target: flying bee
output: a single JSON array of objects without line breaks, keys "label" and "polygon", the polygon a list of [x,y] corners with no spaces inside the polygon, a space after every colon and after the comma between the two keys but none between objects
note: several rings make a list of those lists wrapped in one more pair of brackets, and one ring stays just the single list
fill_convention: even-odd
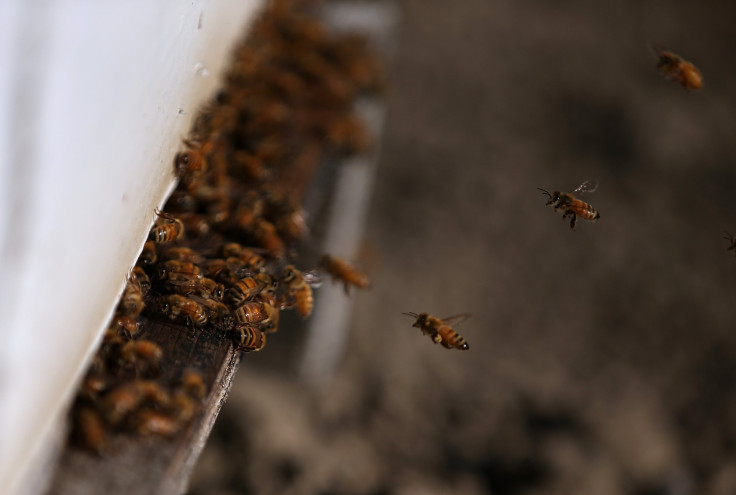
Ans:
[{"label": "flying bee", "polygon": [[349,294],[350,285],[363,289],[370,287],[370,282],[367,276],[359,271],[343,259],[328,254],[324,254],[320,264],[325,271],[332,276],[335,281],[339,280],[343,282],[345,293]]},{"label": "flying bee", "polygon": [[208,322],[208,314],[204,307],[196,301],[187,297],[177,294],[172,294],[163,298],[160,303],[161,311],[172,319],[184,317],[196,326],[201,326]]},{"label": "flying bee", "polygon": [[702,88],[703,84],[703,79],[699,70],[691,63],[682,59],[681,57],[671,52],[667,51],[661,46],[653,43],[652,47],[659,59],[657,64],[657,68],[662,75],[667,79],[676,80],[687,90],[698,90]]},{"label": "flying bee", "polygon": [[159,243],[167,243],[183,238],[185,230],[184,225],[181,220],[167,213],[156,209],[154,213],[159,217],[154,224],[149,233],[149,240]]},{"label": "flying bee", "polygon": [[232,337],[236,345],[236,351],[242,351],[246,352],[259,351],[265,347],[266,343],[266,334],[254,326],[246,325],[238,326],[232,333]]},{"label": "flying bee", "polygon": [[401,313],[416,319],[412,326],[420,329],[422,333],[429,336],[435,343],[439,343],[446,348],[451,349],[468,350],[469,346],[465,339],[450,326],[451,323],[458,323],[469,317],[469,314],[460,314],[448,318],[442,319],[432,316],[426,313],[417,314],[412,312]]},{"label": "flying bee", "polygon": [[[281,304],[282,309],[286,309],[295,305],[299,314],[302,318],[306,318],[311,313],[313,306],[313,294],[311,285],[316,285],[319,281],[318,277],[313,273],[304,274],[292,265],[286,265],[282,271],[280,282],[284,284],[287,288],[286,301]],[[292,302],[287,301],[292,298]]]},{"label": "flying bee", "polygon": [[597,188],[598,183],[588,180],[579,186],[571,193],[566,193],[558,191],[554,191],[550,194],[548,191],[541,188],[537,188],[550,198],[546,205],[552,205],[555,211],[561,209],[564,211],[563,216],[563,220],[570,215],[571,218],[570,225],[571,229],[575,230],[576,219],[579,216],[587,220],[595,220],[601,217],[599,212],[589,204],[577,198],[572,194],[585,193],[593,193]]},{"label": "flying bee", "polygon": [[723,238],[729,241],[732,244],[726,249],[729,250],[736,250],[736,236],[734,236],[728,232],[724,231],[725,236]]}]

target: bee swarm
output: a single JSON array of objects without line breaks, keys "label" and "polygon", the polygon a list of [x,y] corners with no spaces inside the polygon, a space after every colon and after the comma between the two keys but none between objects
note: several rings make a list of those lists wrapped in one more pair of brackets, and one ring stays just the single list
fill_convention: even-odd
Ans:
[{"label": "bee swarm", "polygon": [[121,437],[127,442],[146,436],[172,437],[187,432],[192,421],[202,414],[203,405],[221,375],[220,368],[237,366],[238,351],[260,351],[278,327],[279,311],[295,308],[303,318],[311,313],[311,292],[298,269],[289,263],[298,242],[306,233],[304,214],[299,203],[312,174],[325,158],[369,151],[372,139],[353,113],[353,102],[362,94],[378,92],[383,87],[379,64],[365,39],[356,35],[332,35],[324,25],[287,2],[273,2],[250,30],[248,39],[235,49],[223,89],[200,111],[182,151],[174,158],[174,170],[180,182],[156,220],[132,273],[99,350],[82,383],[72,410],[72,440],[84,451],[108,457],[118,453]]}]

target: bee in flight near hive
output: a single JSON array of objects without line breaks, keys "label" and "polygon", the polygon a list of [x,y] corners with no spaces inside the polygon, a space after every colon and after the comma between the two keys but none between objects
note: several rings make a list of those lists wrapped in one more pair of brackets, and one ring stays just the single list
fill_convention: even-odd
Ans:
[{"label": "bee in flight near hive", "polygon": [[471,316],[467,313],[456,315],[442,319],[432,316],[426,313],[418,314],[411,312],[401,313],[417,319],[412,326],[421,329],[422,333],[429,336],[435,343],[439,343],[444,347],[449,349],[453,348],[463,350],[469,349],[469,345],[465,339],[449,325],[453,323],[457,324]]},{"label": "bee in flight near hive", "polygon": [[674,53],[667,51],[661,46],[657,44],[652,44],[652,48],[658,57],[657,68],[665,78],[678,81],[686,90],[698,90],[702,88],[703,84],[703,79],[699,70],[691,63],[683,59]]},{"label": "bee in flight near hive", "polygon": [[564,211],[563,220],[569,216],[571,216],[570,226],[574,231],[577,218],[579,216],[587,220],[595,220],[601,217],[599,212],[589,204],[575,197],[574,194],[591,193],[597,189],[598,183],[593,181],[587,180],[573,191],[573,193],[566,193],[558,191],[553,191],[550,195],[550,192],[541,188],[537,188],[550,198],[546,205],[552,205],[555,211],[561,209]]},{"label": "bee in flight near hive", "polygon": [[294,265],[287,265],[283,269],[280,281],[287,289],[287,293],[281,302],[281,309],[289,308],[296,306],[297,311],[302,318],[305,318],[311,314],[314,300],[313,295],[312,286],[317,287],[321,281],[316,273],[310,272],[304,273],[294,267]]},{"label": "bee in flight near hive", "polygon": [[363,289],[368,288],[370,284],[368,277],[346,261],[335,256],[325,254],[322,259],[320,265],[336,281],[342,281],[344,284],[345,293],[349,294],[350,285]]}]

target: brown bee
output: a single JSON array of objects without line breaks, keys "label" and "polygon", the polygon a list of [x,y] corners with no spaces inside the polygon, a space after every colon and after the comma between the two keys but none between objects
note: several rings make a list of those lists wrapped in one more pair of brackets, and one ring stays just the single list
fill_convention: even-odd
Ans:
[{"label": "brown bee", "polygon": [[462,314],[443,319],[438,318],[425,313],[418,314],[412,312],[401,313],[417,319],[412,326],[421,329],[422,333],[429,336],[435,343],[439,343],[444,347],[449,349],[453,348],[463,350],[469,349],[469,346],[465,339],[450,326],[450,323],[458,323],[469,317],[469,314]]},{"label": "brown bee", "polygon": [[265,270],[266,262],[264,258],[259,254],[257,249],[249,248],[244,247],[237,243],[228,243],[223,245],[221,251],[223,256],[232,263],[232,258],[237,258],[248,268],[252,271],[257,272],[261,272]]},{"label": "brown bee", "polygon": [[88,406],[81,406],[76,409],[74,416],[74,439],[83,447],[90,450],[99,455],[104,455],[108,449],[107,431],[102,417],[98,411]]},{"label": "brown bee", "polygon": [[140,435],[145,436],[153,434],[167,437],[172,436],[180,431],[182,424],[174,418],[170,416],[160,412],[152,410],[143,410],[138,413],[135,418],[136,430]]},{"label": "brown bee", "polygon": [[202,375],[198,371],[190,369],[186,369],[182,374],[180,381],[180,388],[191,397],[200,400],[206,395],[206,387]]},{"label": "brown bee", "polygon": [[134,317],[122,316],[115,316],[108,327],[108,329],[125,338],[130,339],[137,335],[140,329],[139,324]]},{"label": "brown bee", "polygon": [[255,277],[262,286],[263,288],[257,296],[257,299],[268,303],[276,307],[276,293],[278,286],[278,281],[268,273],[263,272],[256,275]]},{"label": "brown bee", "polygon": [[167,243],[183,238],[185,230],[184,225],[181,220],[167,213],[156,209],[155,212],[159,217],[154,224],[149,233],[149,240],[159,243]]},{"label": "brown bee", "polygon": [[175,158],[175,173],[185,185],[189,185],[202,175],[207,169],[207,162],[206,155],[210,153],[212,148],[213,142],[207,142],[203,144],[196,141],[184,139],[184,143],[188,149],[177,154]]},{"label": "brown bee", "polygon": [[184,317],[193,324],[197,326],[201,326],[208,322],[208,314],[204,307],[196,301],[190,298],[177,294],[172,294],[163,298],[160,303],[161,311],[172,319]]},{"label": "brown bee", "polygon": [[256,277],[246,277],[241,279],[237,282],[227,292],[228,301],[235,306],[239,306],[247,300],[251,299],[260,293],[266,286],[263,282]]},{"label": "brown bee", "polygon": [[147,267],[152,266],[157,260],[157,256],[156,243],[153,241],[147,241],[144,245],[143,249],[138,259],[138,261],[142,266]]},{"label": "brown bee", "polygon": [[310,315],[313,307],[313,294],[310,282],[315,283],[317,280],[315,275],[311,274],[308,276],[299,271],[292,265],[288,265],[284,267],[280,280],[287,288],[287,299],[292,299],[294,302],[286,302],[280,306],[284,309],[296,305],[297,311],[301,317],[305,318]]},{"label": "brown bee", "polygon": [[335,281],[339,280],[344,283],[345,294],[349,294],[350,285],[363,289],[370,287],[370,282],[367,276],[359,271],[343,259],[328,254],[324,254],[320,264],[327,273],[330,274]]},{"label": "brown bee", "polygon": [[665,78],[678,81],[686,90],[698,90],[702,88],[703,84],[703,79],[699,70],[691,63],[683,59],[674,53],[667,51],[659,45],[653,43],[652,47],[659,58],[657,68]]},{"label": "brown bee", "polygon": [[145,398],[135,382],[128,382],[121,385],[107,393],[101,403],[100,407],[105,419],[109,424],[114,425],[120,424],[127,416],[138,408]]},{"label": "brown bee", "polygon": [[270,256],[278,260],[284,257],[286,248],[274,225],[263,218],[258,218],[254,223],[254,235],[257,240],[259,245],[264,248],[268,252]]},{"label": "brown bee", "polygon": [[185,228],[185,231],[197,237],[203,237],[207,235],[211,232],[211,227],[206,216],[196,213],[183,213],[178,216]]},{"label": "brown bee", "polygon": [[129,342],[122,346],[120,353],[120,358],[122,362],[132,365],[135,369],[141,372],[149,370],[156,371],[163,357],[163,351],[159,345],[152,341],[148,340],[135,340]]},{"label": "brown bee", "polygon": [[224,285],[204,276],[199,281],[194,293],[205,299],[213,299],[216,301],[222,301],[225,291]]},{"label": "brown bee", "polygon": [[724,233],[725,234],[724,239],[728,240],[731,244],[727,249],[728,250],[736,250],[736,236],[734,236],[725,230]]},{"label": "brown bee", "polygon": [[197,282],[201,280],[202,276],[201,271],[198,265],[191,262],[172,260],[159,262],[156,267],[156,278],[162,281],[169,282]]},{"label": "brown bee", "polygon": [[140,285],[137,280],[130,276],[124,290],[121,300],[118,305],[117,310],[118,314],[134,318],[140,315],[144,307],[143,293]]},{"label": "brown bee", "polygon": [[231,160],[229,164],[229,168],[234,177],[238,177],[247,180],[252,180],[260,182],[267,180],[271,177],[272,173],[270,169],[266,167],[262,159],[245,151],[236,151],[231,156]]},{"label": "brown bee", "polygon": [[555,211],[560,209],[564,210],[563,219],[571,215],[570,228],[575,230],[577,215],[587,220],[595,220],[601,217],[599,212],[589,204],[577,199],[573,194],[593,192],[597,189],[597,183],[590,181],[586,181],[579,186],[571,193],[566,193],[554,190],[552,194],[542,188],[537,188],[550,198],[546,205],[552,205]]},{"label": "brown bee", "polygon": [[231,312],[238,323],[246,325],[263,324],[270,321],[272,317],[276,314],[275,308],[269,304],[264,302],[248,302]]},{"label": "brown bee", "polygon": [[259,351],[265,347],[266,343],[266,334],[257,328],[249,325],[238,326],[234,331],[232,335],[236,345],[236,351],[245,351],[243,352]]},{"label": "brown bee", "polygon": [[223,325],[228,328],[233,323],[233,317],[228,306],[221,302],[211,299],[205,299],[195,298],[204,308],[206,308],[209,320]]},{"label": "brown bee", "polygon": [[149,278],[143,268],[139,266],[135,266],[131,273],[131,279],[135,281],[143,294],[144,295],[148,293],[151,287],[151,283]]},{"label": "brown bee", "polygon": [[275,333],[278,329],[278,325],[280,317],[280,308],[277,306],[271,306],[273,310],[270,317],[260,323],[260,328],[263,332],[270,333]]},{"label": "brown bee", "polygon": [[188,247],[180,246],[176,246],[163,250],[160,256],[162,260],[172,260],[185,262],[198,263],[201,261],[201,257],[198,252]]}]

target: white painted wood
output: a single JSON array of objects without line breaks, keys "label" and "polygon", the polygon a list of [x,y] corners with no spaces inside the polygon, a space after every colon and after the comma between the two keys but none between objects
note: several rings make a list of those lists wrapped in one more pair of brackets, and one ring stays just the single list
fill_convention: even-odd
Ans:
[{"label": "white painted wood", "polygon": [[153,2],[141,0],[114,2],[59,0],[5,0],[0,3],[0,137],[0,437],[0,493],[23,493],[39,483],[35,478],[44,448],[104,330],[129,270],[140,251],[153,217],[154,207],[160,206],[173,185],[172,162],[200,104],[210,98],[236,39],[241,37],[264,0],[202,0]]}]

